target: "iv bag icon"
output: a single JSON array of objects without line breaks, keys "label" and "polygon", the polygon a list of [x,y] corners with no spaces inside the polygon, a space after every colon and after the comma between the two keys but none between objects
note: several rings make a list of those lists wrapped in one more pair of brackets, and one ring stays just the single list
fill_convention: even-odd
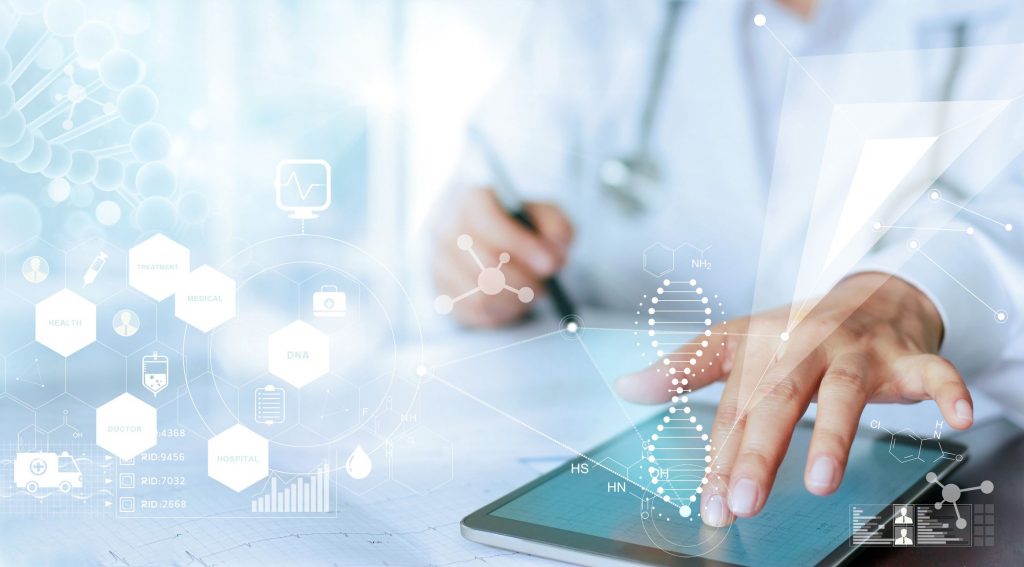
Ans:
[{"label": "iv bag icon", "polygon": [[372,470],[372,462],[369,456],[361,445],[357,445],[346,461],[345,469],[349,476],[356,480],[361,480],[369,476]]},{"label": "iv bag icon", "polygon": [[169,367],[169,362],[168,358],[153,351],[153,354],[144,356],[142,360],[143,382],[143,386],[155,395],[161,391],[168,385]]}]

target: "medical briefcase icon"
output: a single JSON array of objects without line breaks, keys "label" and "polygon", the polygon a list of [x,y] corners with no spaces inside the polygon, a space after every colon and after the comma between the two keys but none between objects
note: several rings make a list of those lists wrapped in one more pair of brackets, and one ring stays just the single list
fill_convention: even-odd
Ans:
[{"label": "medical briefcase icon", "polygon": [[338,290],[337,286],[331,285],[322,285],[320,291],[313,293],[313,313],[315,317],[330,318],[344,317],[346,310],[346,297],[345,293]]}]

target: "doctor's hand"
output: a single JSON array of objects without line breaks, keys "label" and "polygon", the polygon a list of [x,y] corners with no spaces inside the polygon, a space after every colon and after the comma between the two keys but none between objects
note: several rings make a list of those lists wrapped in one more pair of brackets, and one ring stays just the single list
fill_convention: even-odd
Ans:
[{"label": "doctor's hand", "polygon": [[[544,281],[554,275],[565,263],[574,231],[566,215],[555,205],[548,203],[527,203],[526,210],[539,231],[532,232],[508,215],[491,188],[466,191],[451,206],[452,218],[439,232],[433,266],[435,284],[440,292],[455,297],[477,287],[480,269],[469,253],[458,248],[456,241],[461,234],[469,234],[473,240],[473,250],[486,267],[497,266],[500,254],[507,251],[511,260],[501,268],[508,284],[514,288],[530,287],[538,297],[544,293]],[[519,300],[515,293],[503,292],[493,296],[476,293],[454,304],[453,315],[464,325],[478,327],[493,327],[511,323],[523,316],[531,305]]]},{"label": "doctor's hand", "polygon": [[[818,408],[804,473],[804,485],[812,494],[827,495],[835,491],[841,482],[860,416],[867,402],[909,403],[933,399],[947,422],[959,430],[969,427],[973,420],[972,397],[954,366],[936,354],[942,338],[941,318],[933,304],[917,289],[897,277],[876,273],[863,273],[846,278],[830,291],[782,341],[790,313],[790,307],[728,322],[713,329],[702,359],[711,361],[703,371],[690,374],[688,388],[696,389],[718,380],[726,382],[711,434],[711,471],[701,496],[702,521],[713,526],[725,526],[738,517],[751,517],[763,509],[796,425],[810,403],[816,399]],[[657,403],[669,401],[676,387],[666,383],[667,375],[648,370],[618,378],[616,389],[623,397],[636,402]],[[692,354],[700,345],[690,344],[679,349]]]}]

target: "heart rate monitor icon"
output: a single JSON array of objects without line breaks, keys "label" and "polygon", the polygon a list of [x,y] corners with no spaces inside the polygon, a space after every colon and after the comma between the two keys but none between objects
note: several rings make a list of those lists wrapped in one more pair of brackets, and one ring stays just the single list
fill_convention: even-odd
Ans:
[{"label": "heart rate monitor icon", "polygon": [[332,201],[331,182],[331,167],[327,161],[316,159],[288,159],[278,163],[275,176],[276,204],[280,210],[291,213],[288,218],[303,220],[310,220],[318,217],[317,213],[328,209]]}]

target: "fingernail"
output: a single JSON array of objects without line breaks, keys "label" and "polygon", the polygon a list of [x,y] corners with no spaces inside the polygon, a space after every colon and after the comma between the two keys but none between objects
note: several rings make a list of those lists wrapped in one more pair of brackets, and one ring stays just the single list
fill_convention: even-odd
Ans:
[{"label": "fingernail", "polygon": [[726,517],[726,512],[722,496],[715,494],[705,501],[702,517],[705,523],[714,527],[720,527],[725,526],[727,522]]},{"label": "fingernail", "polygon": [[970,421],[972,418],[972,409],[969,403],[965,400],[958,400],[954,405],[955,411],[958,418],[963,421]]},{"label": "fingernail", "polygon": [[724,358],[721,364],[722,372],[728,374],[732,372],[734,362],[733,357],[731,350],[727,350]]},{"label": "fingernail", "polygon": [[739,515],[748,515],[754,512],[757,501],[757,485],[753,480],[744,478],[737,481],[730,490],[729,497],[729,507],[734,514]]},{"label": "fingernail", "polygon": [[531,266],[538,274],[547,275],[553,272],[555,268],[554,261],[550,256],[550,255],[544,252],[536,252],[529,256],[529,261]]},{"label": "fingernail", "polygon": [[832,486],[834,482],[835,472],[836,467],[834,462],[831,458],[822,456],[817,458],[811,468],[808,475],[808,483],[816,487],[826,488]]}]

